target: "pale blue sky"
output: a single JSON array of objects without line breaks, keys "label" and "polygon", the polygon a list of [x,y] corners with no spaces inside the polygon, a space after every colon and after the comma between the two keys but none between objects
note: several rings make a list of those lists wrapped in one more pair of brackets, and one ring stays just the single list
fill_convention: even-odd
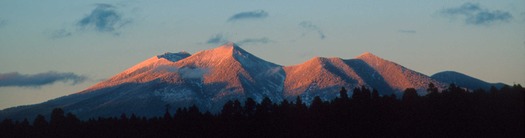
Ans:
[{"label": "pale blue sky", "polygon": [[[150,57],[167,52],[187,51],[191,53],[215,47],[226,41],[239,42],[242,48],[263,59],[285,66],[301,63],[315,56],[353,58],[366,51],[428,75],[447,70],[458,71],[490,82],[519,83],[525,85],[525,0],[455,1],[414,0],[406,1],[356,1],[342,0],[321,1],[243,0],[221,1],[212,0],[114,1],[53,0],[49,1],[3,0],[0,4],[0,109],[18,105],[37,103],[83,90],[99,81],[110,77]],[[42,77],[47,80],[33,80]]]}]

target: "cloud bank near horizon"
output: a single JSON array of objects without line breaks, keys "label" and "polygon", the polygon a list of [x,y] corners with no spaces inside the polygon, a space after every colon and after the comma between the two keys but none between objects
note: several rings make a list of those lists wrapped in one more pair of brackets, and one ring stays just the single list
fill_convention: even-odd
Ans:
[{"label": "cloud bank near horizon", "polygon": [[18,72],[0,73],[0,87],[30,87],[39,88],[40,86],[54,84],[52,83],[59,82],[71,82],[71,85],[75,85],[83,82],[87,80],[87,77],[85,76],[74,74],[76,73],[68,72],[63,73],[52,71],[47,72],[34,74],[21,74]]}]

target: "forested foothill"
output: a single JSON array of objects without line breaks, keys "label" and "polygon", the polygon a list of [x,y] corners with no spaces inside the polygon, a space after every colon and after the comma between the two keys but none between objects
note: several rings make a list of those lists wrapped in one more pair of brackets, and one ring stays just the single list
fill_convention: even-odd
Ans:
[{"label": "forested foothill", "polygon": [[307,106],[299,96],[293,101],[286,100],[279,102],[274,102],[267,98],[258,103],[252,98],[227,102],[220,113],[201,112],[196,106],[171,111],[167,104],[165,114],[157,117],[149,118],[128,114],[122,114],[121,116],[105,118],[101,117],[87,120],[79,120],[74,114],[66,113],[59,107],[50,112],[50,118],[39,115],[33,120],[18,120],[4,119],[0,125],[0,137],[4,138],[11,137],[520,137],[524,137],[524,97],[525,89],[521,85],[507,86],[498,89],[494,87],[487,91],[482,89],[476,90],[467,90],[453,84],[443,91],[439,91],[433,84],[429,84],[427,96],[419,96],[413,88],[406,89],[400,99],[395,95],[381,96],[375,89],[363,87],[353,89],[352,95],[348,95],[348,91],[343,87],[338,97],[330,101],[323,101],[320,97],[316,97]]}]

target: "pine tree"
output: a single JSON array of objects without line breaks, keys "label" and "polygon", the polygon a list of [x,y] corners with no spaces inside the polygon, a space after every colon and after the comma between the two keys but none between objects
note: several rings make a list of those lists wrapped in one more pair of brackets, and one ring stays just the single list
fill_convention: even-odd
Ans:
[{"label": "pine tree", "polygon": [[403,94],[402,99],[403,102],[412,103],[416,101],[419,97],[417,93],[417,90],[413,88],[409,88],[405,89],[405,90]]},{"label": "pine tree", "polygon": [[324,107],[323,108],[323,103],[322,99],[318,96],[314,97],[314,98],[311,104],[309,110],[310,108],[310,110],[313,114],[317,114],[321,113],[321,111]]},{"label": "pine tree", "polygon": [[233,103],[233,114],[235,117],[239,117],[242,116],[243,112],[243,108],[239,100],[235,100]]},{"label": "pine tree", "polygon": [[302,113],[306,112],[307,108],[305,104],[303,102],[301,97],[299,96],[297,96],[295,104],[295,107],[297,111],[297,113]]},{"label": "pine tree", "polygon": [[64,111],[60,108],[57,108],[53,109],[53,110],[51,114],[50,125],[55,126],[55,127],[58,126],[62,125],[66,122],[66,118],[64,114]]},{"label": "pine tree", "polygon": [[341,99],[344,101],[348,101],[349,99],[347,98],[349,98],[347,93],[347,89],[346,91],[345,87],[342,87],[340,91],[339,91]]},{"label": "pine tree", "polygon": [[249,116],[251,116],[255,114],[256,107],[257,103],[251,98],[247,98],[247,100],[245,102],[243,111],[244,113],[244,115]]},{"label": "pine tree", "polygon": [[171,107],[169,104],[166,104],[165,106],[165,110],[164,117],[163,118],[167,121],[169,121],[173,119],[171,113],[169,111]]},{"label": "pine tree", "polygon": [[429,83],[427,90],[427,91],[429,94],[433,93],[437,93],[438,92],[438,88],[432,83]]},{"label": "pine tree", "polygon": [[40,115],[37,115],[33,122],[33,126],[37,128],[43,128],[48,126],[49,124],[46,120],[44,116],[39,114]]},{"label": "pine tree", "polygon": [[267,97],[265,97],[262,101],[257,107],[256,109],[257,113],[262,114],[267,114],[272,112],[272,108],[273,104],[271,100]]},{"label": "pine tree", "polygon": [[379,93],[377,89],[373,89],[372,93],[372,97],[370,97],[374,100],[378,100],[380,97]]},{"label": "pine tree", "polygon": [[234,102],[230,100],[228,101],[224,104],[224,105],[222,109],[221,114],[222,115],[225,117],[229,117],[233,116],[234,110]]}]

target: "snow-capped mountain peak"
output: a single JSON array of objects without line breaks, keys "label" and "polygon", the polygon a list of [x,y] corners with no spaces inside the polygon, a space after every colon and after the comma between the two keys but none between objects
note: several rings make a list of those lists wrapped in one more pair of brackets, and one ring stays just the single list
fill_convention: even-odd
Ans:
[{"label": "snow-capped mountain peak", "polygon": [[0,111],[0,117],[18,118],[33,117],[37,114],[44,114],[57,107],[76,114],[81,118],[86,118],[102,116],[117,116],[123,113],[129,114],[134,113],[141,116],[156,116],[164,113],[164,105],[169,104],[176,108],[196,105],[203,111],[218,112],[227,100],[244,100],[249,97],[259,101],[268,96],[273,102],[278,102],[284,99],[293,100],[297,96],[301,96],[305,102],[310,102],[316,95],[325,100],[329,100],[338,96],[338,92],[341,87],[352,89],[363,85],[377,89],[381,95],[389,95],[393,93],[400,95],[405,88],[416,88],[420,94],[426,94],[425,90],[429,83],[433,83],[440,89],[446,88],[446,83],[439,81],[390,61],[381,58],[367,51],[354,59],[315,57],[303,63],[291,66],[282,66],[266,61],[255,56],[233,43],[228,43],[221,46],[191,54],[186,52],[166,53],[152,57],[139,63],[112,77],[80,92],[48,101],[43,103],[16,108],[11,108]]},{"label": "snow-capped mountain peak", "polygon": [[379,57],[375,55],[370,52],[365,52],[361,54],[356,57],[357,58],[379,58]]},{"label": "snow-capped mountain peak", "polygon": [[[229,59],[233,59],[241,61],[242,60],[252,59],[253,60],[263,60],[261,59],[256,57],[251,54],[238,46],[234,43],[230,42],[213,49],[201,51],[196,53],[187,60],[193,60],[198,59],[204,61],[208,61],[221,62],[222,60]],[[241,58],[246,58],[244,59],[239,59]]]},{"label": "snow-capped mountain peak", "polygon": [[379,62],[391,62],[384,59],[369,52],[365,52],[356,57],[356,59],[359,59],[370,62],[377,63],[379,64]]}]

